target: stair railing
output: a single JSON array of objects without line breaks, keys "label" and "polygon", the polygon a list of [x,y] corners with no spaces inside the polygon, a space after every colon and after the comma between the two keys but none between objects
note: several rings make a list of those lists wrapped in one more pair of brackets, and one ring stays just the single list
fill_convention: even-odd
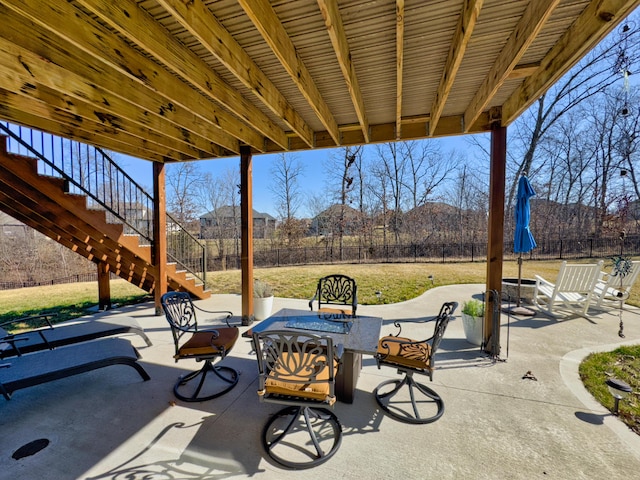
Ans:
[{"label": "stair railing", "polygon": [[[66,193],[84,195],[87,199],[87,208],[104,209],[107,215],[107,221],[124,224],[124,233],[138,236],[141,242],[153,245],[153,198],[110,158],[107,153],[100,148],[5,122],[0,122],[0,133],[4,132],[8,136],[7,148],[10,153],[37,158],[38,174],[62,178],[65,182]],[[179,223],[168,216],[167,239],[168,258],[205,284],[205,247]]]}]

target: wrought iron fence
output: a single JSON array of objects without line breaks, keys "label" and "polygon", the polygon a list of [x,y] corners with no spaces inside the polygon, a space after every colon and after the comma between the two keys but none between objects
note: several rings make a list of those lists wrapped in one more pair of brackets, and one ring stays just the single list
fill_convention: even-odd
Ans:
[{"label": "wrought iron fence", "polygon": [[[273,248],[254,251],[254,265],[261,268],[294,265],[356,263],[362,264],[369,263],[448,263],[486,261],[487,243],[430,243],[422,244],[376,246],[344,246],[341,251],[338,247],[317,247]],[[591,258],[607,258],[617,255],[640,256],[640,236],[629,236],[622,241],[617,238],[564,239],[540,241],[535,249],[524,255],[529,260],[549,260],[554,259],[565,260]],[[230,254],[222,258],[212,255],[208,255],[207,270],[240,269],[240,255]],[[518,255],[513,253],[513,242],[504,242],[504,260],[515,260]]]}]

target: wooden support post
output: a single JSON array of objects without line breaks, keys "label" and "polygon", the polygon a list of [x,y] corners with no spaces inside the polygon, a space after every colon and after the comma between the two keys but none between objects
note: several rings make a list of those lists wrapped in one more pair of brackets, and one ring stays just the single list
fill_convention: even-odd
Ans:
[{"label": "wooden support post", "polygon": [[153,233],[154,237],[153,248],[153,261],[155,273],[154,299],[156,315],[162,315],[161,298],[163,294],[167,292],[167,239],[166,216],[166,196],[165,173],[165,164],[160,162],[153,162],[153,189],[154,193],[153,224]]},{"label": "wooden support post", "polygon": [[491,147],[490,170],[489,203],[488,232],[486,291],[498,291],[497,297],[487,294],[485,314],[485,331],[484,340],[485,350],[495,356],[499,356],[500,336],[499,328],[494,331],[493,316],[494,311],[500,311],[504,242],[504,213],[505,191],[506,157],[506,127],[502,127],[499,122],[493,122],[491,130]]},{"label": "wooden support post", "polygon": [[241,166],[240,164],[241,184],[241,266],[242,288],[242,325],[250,325],[254,320],[253,281],[253,219],[252,196],[252,158],[249,146],[242,146],[240,150]]},{"label": "wooden support post", "polygon": [[99,310],[108,310],[111,308],[110,289],[110,269],[109,264],[101,261],[97,263],[97,272],[99,295]]}]

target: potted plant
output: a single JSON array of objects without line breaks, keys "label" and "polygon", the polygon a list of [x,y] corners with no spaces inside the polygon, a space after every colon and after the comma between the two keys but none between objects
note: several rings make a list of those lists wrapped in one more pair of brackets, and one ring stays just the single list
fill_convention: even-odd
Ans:
[{"label": "potted plant", "polygon": [[463,326],[466,339],[469,343],[476,345],[482,345],[483,339],[484,307],[484,303],[476,299],[472,299],[463,303],[462,314]]},{"label": "potted plant", "polygon": [[260,321],[265,319],[271,315],[273,304],[274,295],[272,287],[267,283],[258,279],[254,280],[253,298],[254,296],[254,319]]}]

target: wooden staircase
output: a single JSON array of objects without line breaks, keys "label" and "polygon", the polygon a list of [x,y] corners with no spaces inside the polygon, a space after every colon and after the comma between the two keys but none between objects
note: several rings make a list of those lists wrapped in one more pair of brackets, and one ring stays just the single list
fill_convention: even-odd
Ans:
[{"label": "wooden staircase", "polygon": [[[86,196],[66,193],[64,179],[37,174],[37,159],[6,152],[6,137],[2,136],[0,140],[0,209],[11,216],[97,264],[103,263],[110,271],[146,291],[153,292],[156,284],[157,268],[153,265],[151,246],[139,244],[138,235],[124,235],[124,225],[106,222],[106,211],[87,208]],[[209,298],[210,292],[183,271],[178,271],[175,264],[167,264],[167,281],[169,290],[186,291],[198,299]]]}]

